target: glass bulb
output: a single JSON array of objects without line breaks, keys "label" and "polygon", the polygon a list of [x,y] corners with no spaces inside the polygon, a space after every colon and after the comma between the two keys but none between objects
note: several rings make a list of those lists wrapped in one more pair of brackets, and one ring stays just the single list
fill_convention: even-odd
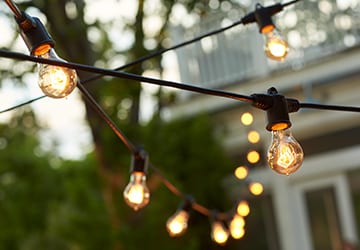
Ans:
[{"label": "glass bulb", "polygon": [[278,173],[288,175],[296,171],[301,165],[303,161],[303,151],[300,145],[291,134],[290,130],[286,129],[284,130],[278,130],[272,131],[272,143],[268,149],[267,158],[268,163],[271,168]]},{"label": "glass bulb", "polygon": [[253,182],[249,184],[249,189],[252,194],[256,196],[260,195],[262,194],[264,189],[262,184],[258,182]]},{"label": "glass bulb", "polygon": [[169,235],[174,237],[179,236],[185,233],[188,224],[189,214],[187,211],[183,210],[180,210],[177,212],[172,216],[168,219],[166,224]]},{"label": "glass bulb", "polygon": [[231,236],[235,239],[239,239],[243,237],[245,233],[245,228],[244,230],[245,222],[245,221],[243,217],[237,214],[236,213],[230,222],[229,227]]},{"label": "glass bulb", "polygon": [[265,52],[268,58],[279,61],[283,61],[288,53],[289,48],[288,44],[284,38],[274,29],[275,30],[265,33],[266,40],[265,43]]},{"label": "glass bulb", "polygon": [[[50,97],[57,98],[62,98],[67,96],[73,91],[76,86],[77,82],[77,74],[75,70],[69,68],[52,65],[46,64],[39,64],[39,86],[45,95]],[[47,59],[51,59],[61,61],[65,61],[58,57],[55,51],[52,48],[41,54],[37,54],[37,56],[43,58]]]},{"label": "glass bulb", "polygon": [[236,208],[238,214],[243,217],[246,217],[250,212],[250,208],[248,202],[244,200],[242,200],[242,202],[241,200],[237,206],[237,210]]},{"label": "glass bulb", "polygon": [[130,181],[128,185],[126,187],[123,194],[125,199],[126,203],[136,211],[141,208],[145,206],[149,203],[150,199],[150,193],[148,188],[146,185],[146,177],[144,173],[142,172],[133,172],[130,177]]},{"label": "glass bulb", "polygon": [[224,245],[227,241],[229,236],[229,232],[228,231],[225,227],[222,222],[218,221],[214,221],[212,225],[212,231],[211,236],[213,240],[217,243],[221,245]]}]

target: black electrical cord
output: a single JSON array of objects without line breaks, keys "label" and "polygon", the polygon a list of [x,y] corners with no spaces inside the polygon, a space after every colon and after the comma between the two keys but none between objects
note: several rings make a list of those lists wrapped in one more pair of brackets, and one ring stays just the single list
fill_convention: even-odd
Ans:
[{"label": "black electrical cord", "polygon": [[138,82],[144,82],[153,84],[161,86],[171,87],[184,90],[210,95],[223,97],[238,100],[245,102],[252,103],[254,99],[250,96],[242,95],[225,91],[200,87],[188,84],[171,81],[163,80],[147,77],[142,76],[130,73],[100,68],[92,66],[87,65],[68,62],[53,60],[27,55],[20,53],[8,51],[0,49],[0,57],[2,57],[19,60],[36,62],[37,63],[46,64],[64,67],[71,68],[76,70],[89,72],[103,75],[116,77],[126,79],[134,80]]},{"label": "black electrical cord", "polygon": [[[149,54],[139,58],[131,62],[121,66],[114,69],[116,71],[122,70],[138,64],[160,55],[166,52],[180,48],[198,41],[206,37],[218,34],[236,26],[242,24],[247,24],[255,22],[254,12],[251,12],[240,20],[222,28],[201,35],[189,40],[170,47],[162,49],[152,52]],[[21,11],[18,8],[11,0],[4,0],[9,7],[13,13],[15,17],[19,20],[23,18]],[[33,99],[19,104],[13,107],[8,108],[4,110],[0,111],[0,114],[6,112],[7,112],[46,97],[44,94],[43,96],[37,97]],[[265,8],[271,9],[276,8],[276,10],[272,13],[274,14],[281,10],[284,7],[290,5],[299,1],[300,0],[296,0],[283,4],[276,4]],[[94,81],[104,76],[100,74],[99,75],[95,75],[82,80],[82,83],[85,84],[89,82]]]}]

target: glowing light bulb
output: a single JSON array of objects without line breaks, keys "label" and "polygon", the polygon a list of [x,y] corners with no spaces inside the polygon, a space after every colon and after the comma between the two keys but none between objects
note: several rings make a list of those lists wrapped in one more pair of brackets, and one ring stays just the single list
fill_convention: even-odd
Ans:
[{"label": "glowing light bulb", "polygon": [[245,179],[248,175],[248,168],[245,166],[240,166],[236,168],[234,173],[236,177],[236,178],[241,179]]},{"label": "glowing light bulb", "polygon": [[[77,74],[75,70],[69,68],[57,66],[46,64],[38,64],[39,70],[39,86],[45,95],[50,97],[57,98],[62,98],[67,96],[73,91],[76,86],[77,82]],[[47,49],[41,48],[35,51],[35,55],[39,57],[47,59],[51,59],[59,61],[65,61],[57,56],[55,50],[48,46],[44,46]]]},{"label": "glowing light bulb", "polygon": [[229,227],[231,236],[235,239],[239,239],[243,237],[245,233],[245,228],[244,230],[245,222],[245,221],[243,217],[237,214],[235,214],[229,224]]},{"label": "glowing light bulb", "polygon": [[168,231],[169,235],[174,237],[179,236],[185,233],[186,230],[188,225],[189,214],[188,212],[184,210],[181,210],[177,212],[167,220],[166,226]]},{"label": "glowing light bulb", "polygon": [[243,200],[239,202],[236,211],[237,209],[237,212],[240,216],[245,217],[250,213],[250,208],[247,201]]},{"label": "glowing light bulb", "polygon": [[272,131],[272,143],[268,149],[267,160],[270,167],[279,174],[283,174],[288,175],[296,171],[301,165],[303,161],[304,154],[302,149],[300,145],[291,134],[289,128],[284,130],[276,130]]},{"label": "glowing light bulb", "polygon": [[146,175],[142,172],[133,172],[130,177],[130,181],[128,185],[126,187],[123,194],[125,199],[126,203],[136,211],[141,208],[145,206],[149,203],[150,199],[150,193],[148,188],[146,185]]},{"label": "glowing light bulb", "polygon": [[248,135],[248,140],[249,142],[254,144],[259,142],[260,138],[260,134],[257,131],[253,130],[249,132]]},{"label": "glowing light bulb", "polygon": [[258,162],[259,162],[260,158],[260,156],[259,152],[255,151],[257,150],[251,150],[253,151],[249,151],[247,155],[247,161],[252,164],[254,164]]},{"label": "glowing light bulb", "polygon": [[225,228],[224,224],[220,221],[214,221],[212,224],[212,229],[211,236],[212,238],[216,243],[220,245],[224,245],[227,241],[229,236],[229,231]]},{"label": "glowing light bulb", "polygon": [[243,125],[248,126],[252,124],[253,122],[253,115],[251,113],[247,112],[246,112],[244,113],[243,113],[241,117],[241,121]]},{"label": "glowing light bulb", "polygon": [[265,42],[265,52],[268,58],[275,60],[280,61],[284,60],[288,53],[289,49],[288,43],[286,41],[276,30],[277,29],[273,29],[273,30],[266,33],[265,34],[266,41]]},{"label": "glowing light bulb", "polygon": [[262,184],[258,182],[253,182],[249,184],[249,189],[252,194],[256,196],[260,195],[262,194],[264,189]]}]

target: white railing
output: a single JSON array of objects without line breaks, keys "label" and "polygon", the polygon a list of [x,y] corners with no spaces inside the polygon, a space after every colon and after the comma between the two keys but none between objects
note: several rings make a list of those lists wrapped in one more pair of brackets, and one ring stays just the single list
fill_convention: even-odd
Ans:
[{"label": "white railing", "polygon": [[[307,64],[346,49],[360,45],[360,24],[357,18],[354,18],[352,28],[348,29],[343,29],[335,27],[326,31],[326,39],[320,41],[305,43],[300,46],[296,50],[292,48],[285,62],[274,62],[266,58],[263,51],[263,37],[258,31],[257,25],[255,24],[244,27],[238,27],[217,35],[206,38],[197,43],[180,49],[176,51],[178,60],[179,70],[181,81],[186,83],[191,84],[214,88],[221,88],[227,85],[238,83],[248,79],[264,76],[270,73],[281,69],[302,67]],[[221,17],[217,20],[208,20],[200,23],[201,25],[186,30],[180,27],[176,27],[172,29],[172,36],[174,41],[182,41],[184,37],[193,37],[218,28],[215,24],[221,23]],[[291,30],[286,30],[282,33],[285,37],[289,37]],[[324,31],[320,34],[324,35]]]}]

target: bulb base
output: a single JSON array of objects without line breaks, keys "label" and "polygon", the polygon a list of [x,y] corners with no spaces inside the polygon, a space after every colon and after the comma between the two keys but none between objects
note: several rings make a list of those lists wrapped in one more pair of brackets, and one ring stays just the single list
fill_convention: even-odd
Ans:
[{"label": "bulb base", "polygon": [[50,49],[51,48],[55,45],[54,41],[50,35],[47,31],[45,27],[38,18],[34,17],[32,17],[23,12],[23,18],[17,21],[19,28],[19,32],[29,50],[32,56],[33,55],[37,55],[36,51],[45,45],[48,45]]}]

